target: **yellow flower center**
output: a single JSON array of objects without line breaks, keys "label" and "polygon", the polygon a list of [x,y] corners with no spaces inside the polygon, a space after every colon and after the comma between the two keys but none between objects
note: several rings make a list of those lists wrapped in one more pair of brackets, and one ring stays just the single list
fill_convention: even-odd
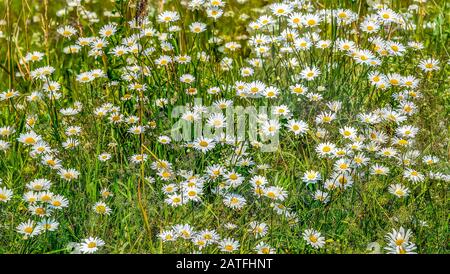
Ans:
[{"label": "yellow flower center", "polygon": [[312,243],[316,243],[318,240],[318,238],[314,235],[310,235],[309,238]]},{"label": "yellow flower center", "polygon": [[99,213],[106,213],[106,207],[103,205],[99,205],[96,207],[96,211]]},{"label": "yellow flower center", "polygon": [[404,195],[404,191],[400,189],[397,189],[395,192],[397,195],[402,196]]},{"label": "yellow flower center", "polygon": [[408,141],[404,139],[400,139],[398,142],[399,145],[407,145],[408,143]]},{"label": "yellow flower center", "polygon": [[29,144],[34,144],[36,143],[36,139],[32,137],[27,137],[24,139],[24,143]]},{"label": "yellow flower center", "polygon": [[395,244],[398,246],[400,246],[405,242],[404,239],[400,239],[402,238],[395,240]]},{"label": "yellow flower center", "polygon": [[231,245],[225,245],[224,249],[227,251],[231,252],[232,250],[233,252],[233,246]]},{"label": "yellow flower center", "polygon": [[308,25],[311,26],[316,24],[316,21],[313,19],[309,19],[307,22]]}]

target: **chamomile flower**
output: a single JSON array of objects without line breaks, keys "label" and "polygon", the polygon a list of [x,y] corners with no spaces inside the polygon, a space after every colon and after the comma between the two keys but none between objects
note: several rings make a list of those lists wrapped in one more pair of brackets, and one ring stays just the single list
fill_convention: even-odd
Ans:
[{"label": "chamomile flower", "polygon": [[176,193],[173,194],[168,196],[165,200],[166,203],[174,207],[177,207],[185,203],[186,203],[186,199],[183,199],[181,195]]},{"label": "chamomile flower", "polygon": [[104,26],[100,29],[99,33],[102,38],[109,37],[115,34],[117,29],[116,25],[113,24],[109,24]]},{"label": "chamomile flower", "polygon": [[321,74],[320,70],[318,68],[314,67],[307,67],[300,72],[300,77],[308,81],[314,80],[317,77]]},{"label": "chamomile flower", "polygon": [[405,178],[413,183],[422,182],[425,178],[425,176],[421,173],[413,169],[411,169],[407,168],[404,172],[403,175]]},{"label": "chamomile flower", "polygon": [[387,175],[389,172],[389,168],[378,164],[374,164],[376,165],[371,166],[371,174],[376,175]]},{"label": "chamomile flower", "polygon": [[261,128],[264,135],[269,136],[275,136],[278,132],[281,126],[278,120],[272,119],[267,121],[266,121],[262,124]]},{"label": "chamomile flower", "polygon": [[431,58],[421,60],[418,66],[421,69],[425,72],[429,72],[433,71],[438,70],[440,69],[439,65],[439,61],[435,59]]},{"label": "chamomile flower", "polygon": [[355,138],[357,134],[357,130],[355,128],[346,126],[346,127],[340,129],[339,131],[343,138],[348,139],[353,139]]},{"label": "chamomile flower", "polygon": [[32,132],[24,133],[20,134],[19,138],[17,140],[22,143],[26,145],[33,145],[37,143],[37,142],[41,140],[41,136],[37,135],[35,132],[31,131]]},{"label": "chamomile flower", "polygon": [[316,200],[321,202],[325,204],[329,202],[330,198],[330,197],[329,193],[320,190],[316,190],[314,193],[313,198]]},{"label": "chamomile flower", "polygon": [[72,168],[67,169],[61,168],[58,173],[61,177],[63,179],[67,181],[70,181],[75,180],[79,177],[80,173],[76,170]]},{"label": "chamomile flower", "polygon": [[318,249],[324,246],[325,244],[325,239],[322,235],[321,237],[321,233],[316,230],[312,229],[308,229],[304,231],[302,235],[304,240],[310,245],[314,248]]},{"label": "chamomile flower", "polygon": [[388,246],[384,248],[389,251],[387,252],[389,253],[400,254],[411,253],[415,253],[413,252],[416,248],[414,244],[410,242],[410,238],[412,237],[412,231],[408,229],[409,230],[406,230],[402,227],[401,226],[399,230],[397,230],[393,229],[392,232],[388,233],[385,237],[388,243]]},{"label": "chamomile flower", "polygon": [[50,189],[51,185],[51,184],[50,180],[42,178],[43,179],[36,179],[30,182],[26,185],[27,189],[34,191],[45,191]]},{"label": "chamomile flower", "polygon": [[3,187],[1,188],[0,189],[0,202],[6,203],[7,202],[10,200],[13,194],[13,192],[9,189],[5,188],[7,187]]},{"label": "chamomile flower", "polygon": [[280,3],[275,3],[277,4],[272,4],[270,7],[272,11],[273,14],[278,17],[287,17],[292,11],[292,6],[288,4]]},{"label": "chamomile flower", "polygon": [[35,224],[37,223],[33,222],[35,221],[29,220],[25,222],[23,222],[18,225],[16,229],[18,233],[23,234],[25,238],[32,237],[38,235],[42,232],[42,227]]},{"label": "chamomile flower", "polygon": [[178,12],[172,11],[164,11],[158,15],[158,22],[163,23],[169,23],[174,22],[180,19]]},{"label": "chamomile flower", "polygon": [[308,184],[312,183],[316,183],[317,181],[321,180],[321,176],[319,172],[313,170],[309,170],[304,173],[302,178],[304,182]]},{"label": "chamomile flower", "polygon": [[208,118],[207,123],[210,126],[214,128],[218,129],[226,127],[226,120],[225,116],[221,113],[214,113]]},{"label": "chamomile flower", "polygon": [[264,196],[265,196],[273,200],[276,200],[281,201],[285,200],[287,196],[287,192],[281,187],[277,186],[271,186],[264,189]]},{"label": "chamomile flower", "polygon": [[326,142],[328,143],[321,143],[316,146],[316,152],[322,157],[328,157],[332,155],[333,154],[336,147],[333,143]]},{"label": "chamomile flower", "polygon": [[389,186],[389,192],[399,198],[405,197],[408,196],[409,192],[409,189],[406,187],[400,184],[393,184]]},{"label": "chamomile flower", "polygon": [[67,38],[69,38],[77,33],[77,31],[74,27],[70,26],[62,26],[58,28],[57,31],[59,34]]},{"label": "chamomile flower", "polygon": [[301,120],[289,120],[288,124],[285,126],[287,127],[289,131],[293,132],[296,135],[302,135],[307,132],[309,128],[307,123]]},{"label": "chamomile flower", "polygon": [[45,218],[38,222],[37,225],[39,227],[44,231],[55,231],[58,229],[59,225],[59,223],[54,219],[49,218]]},{"label": "chamomile flower", "polygon": [[108,207],[107,204],[101,201],[93,205],[92,210],[96,213],[100,215],[109,215],[111,211],[111,208]]},{"label": "chamomile flower", "polygon": [[264,242],[261,242],[257,244],[254,250],[258,253],[256,254],[275,254],[275,249],[273,248],[269,245]]},{"label": "chamomile flower", "polygon": [[202,137],[200,137],[196,139],[193,144],[195,149],[196,149],[204,153],[214,148],[215,144],[215,142],[213,139]]},{"label": "chamomile flower", "polygon": [[105,243],[102,239],[95,237],[90,236],[82,241],[79,245],[79,248],[82,253],[87,254],[91,254],[97,252],[99,248],[105,245]]},{"label": "chamomile flower", "polygon": [[238,210],[242,209],[246,204],[246,199],[242,196],[238,194],[228,194],[224,197],[223,202],[227,207]]},{"label": "chamomile flower", "polygon": [[111,154],[104,152],[105,153],[101,153],[98,157],[99,160],[103,162],[107,161],[111,159]]},{"label": "chamomile flower", "polygon": [[264,237],[267,233],[268,231],[268,227],[266,223],[260,223],[256,221],[252,221],[249,225],[250,226],[249,231],[250,233],[254,234],[256,238]]},{"label": "chamomile flower", "polygon": [[231,238],[226,238],[224,239],[220,240],[218,244],[221,251],[229,253],[233,252],[239,249],[240,245],[239,242]]}]

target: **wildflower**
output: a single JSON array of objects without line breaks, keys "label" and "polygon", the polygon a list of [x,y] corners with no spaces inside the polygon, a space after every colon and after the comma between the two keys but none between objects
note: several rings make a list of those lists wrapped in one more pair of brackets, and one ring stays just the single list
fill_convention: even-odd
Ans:
[{"label": "wildflower", "polygon": [[163,23],[169,23],[174,22],[180,19],[180,17],[178,13],[173,11],[164,11],[158,15],[158,22]]},{"label": "wildflower", "polygon": [[205,31],[206,29],[206,24],[199,22],[194,22],[192,23],[191,23],[189,27],[190,31],[197,34]]},{"label": "wildflower", "polygon": [[316,152],[322,157],[324,157],[331,156],[334,152],[335,148],[336,148],[334,144],[330,143],[326,142],[328,143],[322,143],[318,144],[316,148]]},{"label": "wildflower", "polygon": [[95,213],[102,215],[109,215],[111,211],[111,210],[107,205],[106,203],[99,201],[101,202],[97,202],[92,208]]},{"label": "wildflower", "polygon": [[303,232],[303,238],[308,244],[317,249],[323,247],[325,244],[325,239],[322,235],[321,237],[321,233],[313,229],[308,229]]},{"label": "wildflower", "polygon": [[1,187],[3,188],[0,188],[0,202],[6,203],[7,202],[10,200],[13,194],[13,192],[5,187]]},{"label": "wildflower", "polygon": [[103,162],[108,161],[110,158],[111,160],[111,154],[105,152],[105,153],[100,154],[98,157],[99,160]]},{"label": "wildflower", "polygon": [[31,220],[25,221],[18,225],[16,229],[18,233],[23,234],[25,238],[32,237],[40,234],[42,230],[42,227],[35,224],[35,222]]},{"label": "wildflower", "polygon": [[402,227],[398,230],[393,229],[392,232],[388,233],[385,238],[388,242],[388,246],[384,248],[388,251],[389,254],[411,254],[416,248],[414,244],[410,242],[410,237],[411,239],[412,233],[410,229],[406,230]]},{"label": "wildflower", "polygon": [[115,34],[117,29],[117,27],[113,24],[109,24],[104,26],[100,29],[99,33],[102,38],[109,37]]},{"label": "wildflower", "polygon": [[371,167],[371,174],[376,175],[387,175],[389,172],[389,168],[378,164],[375,164],[375,165]]},{"label": "wildflower", "polygon": [[435,70],[439,70],[439,61],[435,59],[431,58],[427,58],[429,59],[421,60],[418,66],[418,67],[424,71],[425,72],[430,72]]},{"label": "wildflower", "polygon": [[246,202],[245,198],[240,195],[236,194],[227,194],[224,199],[223,201],[225,205],[233,209],[239,210],[245,206]]},{"label": "wildflower", "polygon": [[407,168],[404,172],[403,176],[410,181],[414,183],[421,182],[425,179],[424,175],[416,170]]},{"label": "wildflower", "polygon": [[321,202],[325,204],[326,203],[330,200],[330,196],[329,193],[320,190],[316,190],[313,195],[314,199]]},{"label": "wildflower", "polygon": [[299,120],[300,121],[294,120],[289,120],[288,124],[286,126],[288,129],[296,135],[302,135],[307,132],[309,128],[306,122]]},{"label": "wildflower", "polygon": [[252,221],[249,225],[250,227],[249,232],[253,233],[257,238],[262,237],[263,237],[267,234],[268,230],[268,228],[267,224],[263,223],[259,223],[255,221]]},{"label": "wildflower", "polygon": [[209,138],[199,137],[194,142],[194,148],[201,151],[201,152],[205,153],[210,150],[214,148],[215,144],[214,140]]},{"label": "wildflower", "polygon": [[300,74],[301,78],[302,78],[308,81],[312,80],[320,75],[321,73],[319,69],[315,67],[309,68],[311,67],[306,67],[308,68],[303,69]]},{"label": "wildflower", "polygon": [[174,207],[180,206],[181,205],[186,202],[186,201],[182,199],[182,196],[176,193],[169,195],[169,197],[165,199],[165,202],[170,205]]},{"label": "wildflower", "polygon": [[175,241],[176,240],[178,236],[171,230],[167,230],[169,231],[162,231],[158,236],[165,242],[171,241]]},{"label": "wildflower", "polygon": [[70,26],[62,26],[58,28],[57,31],[59,34],[67,38],[69,38],[77,33],[77,31],[74,27]]},{"label": "wildflower", "polygon": [[101,239],[96,237],[92,237],[90,236],[82,241],[79,245],[80,251],[85,254],[89,254],[97,252],[99,248],[105,245],[105,242]]},{"label": "wildflower", "polygon": [[49,190],[51,185],[51,183],[49,180],[45,179],[41,178],[43,179],[36,179],[28,183],[26,186],[29,190],[38,191],[42,191]]},{"label": "wildflower", "polygon": [[64,168],[60,169],[58,173],[61,177],[61,178],[65,180],[70,181],[77,179],[80,173],[76,170],[72,168],[68,169],[62,169]]},{"label": "wildflower", "polygon": [[42,220],[38,222],[37,226],[41,228],[44,231],[55,231],[58,229],[59,225],[59,224],[55,219],[45,218],[47,219],[42,219]]},{"label": "wildflower", "polygon": [[231,238],[225,238],[218,243],[221,251],[230,253],[237,250],[238,249],[240,245],[239,242]]},{"label": "wildflower", "polygon": [[33,145],[37,143],[37,142],[41,140],[41,137],[34,132],[32,130],[31,132],[25,133],[20,134],[19,138],[17,140],[22,143],[26,145]]},{"label": "wildflower", "polygon": [[389,192],[394,195],[400,198],[408,196],[409,192],[409,189],[400,184],[394,184],[389,186]]},{"label": "wildflower", "polygon": [[308,184],[313,183],[315,183],[321,179],[321,176],[319,172],[312,170],[308,170],[310,171],[305,172],[303,176],[303,181]]},{"label": "wildflower", "polygon": [[278,17],[285,16],[287,16],[291,13],[292,9],[291,5],[286,4],[282,3],[275,3],[277,4],[272,4],[270,8],[271,8],[273,14]]},{"label": "wildflower", "polygon": [[262,131],[264,135],[269,136],[275,136],[278,132],[280,128],[280,123],[277,121],[279,120],[272,119],[268,121],[265,121],[262,125]]}]

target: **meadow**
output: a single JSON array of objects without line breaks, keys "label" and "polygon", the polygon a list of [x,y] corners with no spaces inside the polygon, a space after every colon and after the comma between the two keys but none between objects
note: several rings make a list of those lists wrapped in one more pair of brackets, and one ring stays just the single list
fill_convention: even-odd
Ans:
[{"label": "meadow", "polygon": [[66,0],[0,0],[0,253],[274,253],[278,254],[333,253],[448,253],[450,158],[450,2],[443,0],[402,0],[380,1],[345,0],[289,1],[247,0]]}]

